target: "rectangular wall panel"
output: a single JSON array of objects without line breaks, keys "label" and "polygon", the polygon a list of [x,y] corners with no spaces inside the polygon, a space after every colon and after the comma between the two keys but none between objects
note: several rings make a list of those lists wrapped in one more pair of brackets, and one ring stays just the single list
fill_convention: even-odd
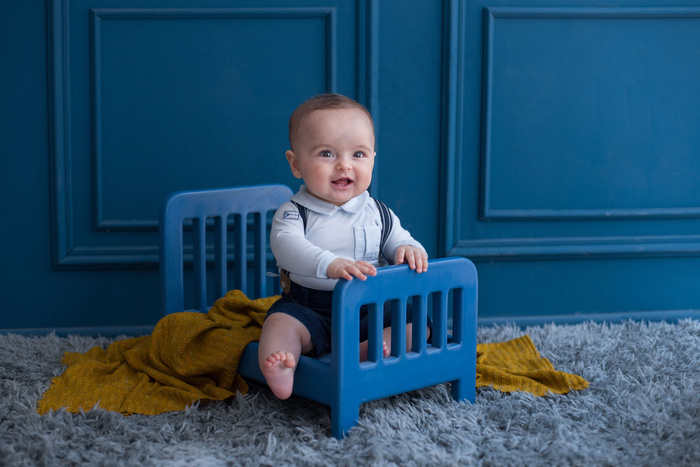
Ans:
[{"label": "rectangular wall panel", "polygon": [[[452,174],[457,191],[449,193],[455,206],[453,228],[445,235],[448,252],[480,259],[516,259],[592,257],[694,255],[700,253],[700,201],[693,194],[700,181],[700,133],[700,95],[695,78],[700,75],[700,8],[587,8],[483,7],[482,18],[475,18],[476,8],[463,8],[455,25],[459,38],[450,46],[458,56],[452,62],[459,77],[451,97],[458,101],[461,114],[455,117],[457,149]],[[482,77],[478,101],[472,72],[478,70]],[[476,121],[481,129],[477,139],[470,139]],[[470,157],[476,150],[481,155],[477,166]],[[473,46],[476,23],[482,32]],[[472,55],[477,46],[481,53],[481,63]]]},{"label": "rectangular wall panel", "polygon": [[287,118],[302,100],[325,91],[372,94],[370,82],[357,86],[357,75],[372,68],[365,37],[361,42],[356,30],[371,34],[366,24],[370,7],[358,9],[354,1],[322,6],[273,1],[251,8],[228,0],[195,5],[188,2],[172,2],[168,6],[89,0],[52,2],[51,41],[52,162],[54,185],[54,266],[61,268],[155,265],[157,261],[157,221],[160,204],[168,193],[180,190],[276,182],[299,185],[290,173],[283,153],[287,148]]},{"label": "rectangular wall panel", "polygon": [[[163,199],[168,193],[188,187],[242,185],[288,179],[288,170],[280,156],[285,146],[286,111],[294,107],[297,95],[335,87],[334,17],[332,10],[217,10],[195,9],[176,12],[165,10],[93,10],[93,70],[95,139],[94,158],[95,210],[97,229],[106,230],[157,227],[151,200]],[[291,89],[279,79],[297,66],[308,72],[307,89]],[[124,196],[124,191],[139,186],[140,196]]]},{"label": "rectangular wall panel", "polygon": [[697,40],[700,29],[700,12],[691,10],[583,9],[570,8],[548,9],[489,8],[486,13],[485,48],[486,52],[482,205],[483,219],[597,218],[626,217],[699,217],[700,200],[688,197],[700,180],[700,140],[695,129],[699,127],[697,79],[700,74],[700,51]]}]

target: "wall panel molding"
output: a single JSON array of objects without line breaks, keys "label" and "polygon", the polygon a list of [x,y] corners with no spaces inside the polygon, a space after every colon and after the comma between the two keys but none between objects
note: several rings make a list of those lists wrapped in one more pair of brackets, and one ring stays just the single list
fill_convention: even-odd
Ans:
[{"label": "wall panel molding", "polygon": [[68,62],[68,4],[60,0],[53,0],[49,13],[49,37],[51,42],[48,55],[50,72],[48,93],[49,119],[49,153],[51,165],[52,198],[51,205],[53,247],[53,267],[60,267],[74,248],[74,237],[72,227],[72,197],[69,192],[70,182],[70,119],[69,75]]},{"label": "wall panel molding", "polygon": [[700,236],[690,235],[691,236],[629,237],[583,237],[523,238],[468,240],[458,241],[446,256],[463,256],[482,261],[545,260],[608,258],[664,257],[700,256]]},{"label": "wall panel molding", "polygon": [[700,206],[684,207],[658,207],[567,209],[519,209],[515,207],[510,209],[493,206],[492,199],[492,190],[497,189],[492,175],[493,141],[492,129],[494,125],[493,104],[495,84],[494,83],[495,41],[498,34],[498,19],[526,22],[530,20],[543,19],[550,21],[573,20],[605,21],[618,20],[684,20],[700,18],[700,8],[576,8],[572,7],[546,8],[494,7],[485,9],[484,54],[484,110],[483,115],[484,135],[482,145],[482,170],[480,183],[481,219],[498,221],[511,220],[535,221],[539,220],[644,219],[667,219],[700,218]]},{"label": "wall panel molding", "polygon": [[[674,220],[692,220],[700,218],[700,205],[620,206],[562,207],[505,205],[493,202],[493,189],[508,190],[508,184],[495,188],[493,156],[494,40],[499,32],[499,21],[560,20],[620,21],[649,20],[674,21],[700,18],[700,8],[577,8],[484,7],[481,38],[482,99],[480,115],[481,123],[481,140],[477,145],[464,130],[476,116],[473,101],[473,74],[479,57],[468,47],[477,35],[473,13],[477,9],[466,1],[445,1],[445,41],[444,121],[446,128],[443,136],[444,156],[442,185],[444,204],[442,208],[444,229],[441,233],[445,254],[467,256],[473,259],[504,261],[625,257],[692,256],[700,255],[700,235],[669,234],[663,235],[616,236],[613,229],[608,237],[598,235],[574,237],[556,235],[557,225],[595,223],[656,221],[666,223],[665,231],[672,232]],[[519,235],[517,229],[524,224],[541,226],[542,236]],[[472,174],[467,164],[478,154],[480,159],[479,168]],[[512,234],[504,236],[508,225],[513,225]],[[502,199],[519,199],[509,196]],[[479,153],[473,153],[478,146]]]},{"label": "wall panel molding", "polygon": [[[358,11],[357,64],[357,87],[356,92],[357,100],[365,106],[372,116],[375,130],[375,136],[380,134],[380,120],[379,85],[378,81],[379,69],[379,0],[357,0]],[[381,160],[377,159],[374,166],[372,182],[369,188],[370,195],[376,198],[380,197],[379,179],[378,174],[380,170]]]},{"label": "wall panel molding", "polygon": [[[105,25],[120,22],[160,22],[197,21],[298,20],[317,19],[325,22],[325,75],[326,91],[335,92],[339,85],[339,6],[245,8],[175,8],[121,5],[109,8],[109,2],[72,2],[68,0],[51,0],[49,4],[49,90],[52,241],[53,245],[52,262],[55,269],[156,267],[158,258],[157,219],[133,215],[123,209],[111,212],[108,206],[118,206],[122,191],[105,185],[107,155],[104,149],[104,84],[103,56],[106,48],[115,38],[105,35]],[[378,6],[374,0],[360,0],[354,6],[356,13],[353,17],[344,16],[343,21],[357,25],[355,64],[350,66],[356,73],[358,99],[366,104],[373,112],[377,112],[377,50]],[[88,131],[75,124],[75,102],[82,102],[84,98],[90,107],[90,127]],[[75,86],[75,72],[88,63],[89,76],[79,78],[88,82],[90,89]],[[78,33],[72,27],[85,10],[89,35],[83,36],[83,25]],[[84,167],[87,162],[91,168],[89,188],[85,184],[84,175],[75,173],[77,163]],[[73,45],[81,43],[89,44],[87,57],[72,51]],[[75,186],[91,194],[89,203],[80,195],[80,202],[76,202]],[[89,148],[89,161],[85,159],[84,147]],[[344,15],[348,12],[347,6],[342,10]]]},{"label": "wall panel molding", "polygon": [[156,231],[158,226],[157,219],[144,220],[107,218],[104,207],[106,192],[103,182],[103,155],[102,144],[103,113],[101,104],[102,100],[102,74],[101,63],[102,49],[105,39],[102,33],[102,25],[104,21],[174,21],[201,20],[253,20],[276,19],[290,20],[303,19],[319,19],[324,21],[326,26],[326,61],[328,65],[326,72],[326,82],[329,89],[337,89],[337,63],[338,59],[336,21],[337,12],[335,7],[327,8],[237,8],[229,9],[207,8],[169,9],[94,9],[90,10],[91,22],[92,105],[93,119],[93,164],[94,170],[93,183],[94,229],[101,232],[120,231]]},{"label": "wall panel molding", "polygon": [[469,157],[463,153],[462,140],[462,118],[464,114],[463,102],[464,68],[464,52],[462,45],[465,39],[463,2],[459,0],[443,0],[443,84],[442,146],[440,151],[441,159],[440,163],[441,175],[440,183],[441,191],[439,250],[441,255],[450,251],[459,239],[459,214],[461,210],[461,191],[460,162],[463,157]]}]

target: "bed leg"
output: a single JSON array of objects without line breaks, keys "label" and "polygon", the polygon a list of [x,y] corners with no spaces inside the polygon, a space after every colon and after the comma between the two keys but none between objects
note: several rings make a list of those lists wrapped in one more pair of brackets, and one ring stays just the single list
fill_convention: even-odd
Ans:
[{"label": "bed leg", "polygon": [[475,382],[471,382],[471,383],[460,380],[456,380],[451,382],[451,388],[452,396],[454,400],[459,402],[466,401],[473,403],[475,402]]},{"label": "bed leg", "polygon": [[359,418],[359,405],[346,402],[331,409],[331,433],[334,438],[339,439],[343,438],[352,427],[356,425]]}]

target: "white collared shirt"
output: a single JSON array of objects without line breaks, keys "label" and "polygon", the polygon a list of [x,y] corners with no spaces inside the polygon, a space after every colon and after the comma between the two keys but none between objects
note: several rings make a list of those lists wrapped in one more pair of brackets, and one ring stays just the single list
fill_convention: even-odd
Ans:
[{"label": "white collared shirt", "polygon": [[[364,260],[378,267],[384,265],[379,258],[382,226],[379,210],[367,191],[339,206],[320,200],[309,193],[306,186],[302,185],[297,193],[292,196],[292,200],[307,208],[307,224],[305,233],[304,224],[296,206],[291,202],[284,203],[276,212],[272,222],[270,243],[272,251],[279,267],[290,272],[290,279],[302,286],[320,290],[333,290],[338,279],[329,279],[326,272],[331,262],[338,257],[354,260]],[[402,245],[410,245],[423,249],[422,245],[411,237],[410,233],[401,227],[399,219],[394,213],[389,212],[393,219],[392,229],[387,238],[384,250],[385,254],[393,260],[397,248]]]}]

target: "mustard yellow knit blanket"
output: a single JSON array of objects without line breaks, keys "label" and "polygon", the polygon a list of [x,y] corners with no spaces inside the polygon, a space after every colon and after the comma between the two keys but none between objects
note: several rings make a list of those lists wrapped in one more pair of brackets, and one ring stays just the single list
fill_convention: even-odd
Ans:
[{"label": "mustard yellow knit blanket", "polygon": [[[186,312],[169,315],[160,320],[151,335],[115,341],[105,350],[97,346],[83,354],[66,352],[63,359],[66,370],[53,380],[36,408],[40,414],[63,408],[72,413],[90,409],[95,406],[122,413],[151,415],[184,409],[197,401],[223,400],[248,390],[247,384],[236,372],[244,349],[251,342],[259,340],[261,327],[267,310],[277,297],[250,300],[240,291],[234,290],[216,302],[207,314]],[[502,391],[527,391],[539,396],[551,392],[563,394],[572,389],[583,389],[589,384],[581,377],[556,371],[549,361],[540,356],[527,335],[512,341],[493,344],[479,344],[477,350],[477,387],[490,386]]]}]

